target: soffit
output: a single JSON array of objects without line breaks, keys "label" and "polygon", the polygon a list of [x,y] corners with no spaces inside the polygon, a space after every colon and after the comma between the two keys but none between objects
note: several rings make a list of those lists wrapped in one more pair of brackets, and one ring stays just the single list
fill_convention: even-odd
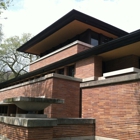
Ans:
[{"label": "soffit", "polygon": [[115,49],[111,51],[106,52],[99,55],[100,56],[102,57],[104,61],[107,61],[113,59],[119,58],[125,56],[134,54],[132,55],[135,55],[140,56],[140,40],[139,42],[133,43],[122,47],[117,49]]},{"label": "soffit", "polygon": [[40,42],[36,44],[25,51],[28,53],[38,54],[38,55],[49,49],[58,45],[68,40],[69,39],[70,39],[79,34],[80,34],[88,29],[92,29],[91,30],[96,32],[102,34],[111,38],[116,38],[118,37],[112,34],[102,30],[96,27],[94,27],[88,24],[86,24],[77,20],[75,20],[71,22],[60,29],[46,38]]}]

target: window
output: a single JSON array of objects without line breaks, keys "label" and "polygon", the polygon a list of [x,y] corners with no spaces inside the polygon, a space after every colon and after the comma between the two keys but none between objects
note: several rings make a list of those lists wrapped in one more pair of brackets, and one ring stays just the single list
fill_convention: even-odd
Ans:
[{"label": "window", "polygon": [[100,44],[106,43],[112,40],[112,38],[105,36],[101,34],[97,33],[93,31],[89,32],[91,33],[90,40],[91,45],[96,46]]},{"label": "window", "polygon": [[108,37],[107,37],[103,35],[101,35],[100,40],[100,44],[106,43],[110,41],[111,40],[113,39]]},{"label": "window", "polygon": [[91,40],[91,45],[95,46],[99,45],[99,34],[95,32],[91,31],[91,37],[90,42]]},{"label": "window", "polygon": [[7,114],[8,106],[0,106],[0,114]]},{"label": "window", "polygon": [[97,39],[91,38],[91,45],[96,46],[100,43],[99,42]]},{"label": "window", "polygon": [[64,68],[58,70],[58,74],[60,74],[64,75]]},{"label": "window", "polygon": [[68,76],[70,76],[74,77],[75,73],[75,66],[73,65],[70,66],[69,65],[67,71],[68,69]]}]

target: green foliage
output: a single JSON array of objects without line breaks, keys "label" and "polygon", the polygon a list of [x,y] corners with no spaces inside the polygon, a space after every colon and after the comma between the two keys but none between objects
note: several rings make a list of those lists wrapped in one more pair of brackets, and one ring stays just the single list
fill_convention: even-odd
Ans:
[{"label": "green foliage", "polygon": [[[0,17],[1,19],[1,15],[5,9],[6,11],[7,9],[10,5],[13,0],[0,0]],[[0,43],[2,40],[3,35],[2,30],[2,24],[0,22]]]},{"label": "green foliage", "polygon": [[13,0],[0,0],[0,15],[2,12],[2,10],[6,10],[10,5],[12,1]]},{"label": "green foliage", "polygon": [[24,33],[21,37],[18,36],[14,36],[7,39],[1,44],[0,49],[0,66],[1,72],[0,74],[1,82],[21,75],[27,72],[28,72],[29,64],[31,62],[36,59],[38,57],[30,54],[26,54],[21,52],[17,52],[16,49],[21,46],[21,45],[25,43],[31,38],[31,34],[27,33]]}]

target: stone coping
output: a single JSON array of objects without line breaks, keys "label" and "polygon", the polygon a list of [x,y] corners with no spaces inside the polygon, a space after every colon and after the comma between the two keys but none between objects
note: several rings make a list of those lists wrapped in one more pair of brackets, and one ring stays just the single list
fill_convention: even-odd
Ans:
[{"label": "stone coping", "polygon": [[109,72],[103,74],[103,77],[108,77],[122,75],[123,74],[136,73],[140,72],[140,69],[134,67],[130,67],[130,68],[123,69]]},{"label": "stone coping", "polygon": [[98,77],[94,76],[86,78],[84,78],[82,80],[82,82],[85,82],[98,80]]},{"label": "stone coping", "polygon": [[45,56],[38,59],[30,63],[30,65],[31,65],[44,59],[58,53],[64,50],[73,46],[77,44],[83,45],[87,47],[92,48],[93,46],[87,43],[77,40],[73,42],[57,50],[52,52],[52,53],[47,54],[49,55],[45,55]]},{"label": "stone coping", "polygon": [[107,137],[95,136],[95,140],[118,140],[120,139],[109,138]]},{"label": "stone coping", "polygon": [[91,118],[59,118],[57,119],[58,121],[58,125],[66,125],[79,124],[79,125],[82,124],[94,124],[95,123],[95,119]]},{"label": "stone coping", "polygon": [[81,88],[92,87],[101,86],[106,85],[119,83],[128,82],[140,80],[140,73],[135,73],[137,74],[132,74],[120,76],[109,78],[102,80],[88,82],[82,83],[80,85]]},{"label": "stone coping", "polygon": [[[24,118],[47,118],[47,115],[45,114],[10,114],[11,117],[15,117]],[[3,115],[2,114],[2,116],[3,116]]]},{"label": "stone coping", "polygon": [[0,116],[0,122],[3,123],[17,126],[28,127],[43,127],[56,126],[57,124],[57,119],[41,118],[26,118],[12,117],[4,116]]},{"label": "stone coping", "polygon": [[82,82],[82,79],[76,78],[69,76],[59,74],[55,73],[50,73],[52,74],[48,74],[39,78],[36,78],[32,80],[29,80],[29,81],[14,85],[15,86],[11,86],[6,88],[0,89],[0,92],[12,89],[27,85],[32,84],[38,82],[44,81],[51,78],[57,78],[61,79],[74,81],[78,82]]},{"label": "stone coping", "polygon": [[24,103],[29,102],[33,102],[48,103],[64,103],[64,100],[63,99],[49,98],[34,97],[23,97],[22,96],[18,97],[8,98],[4,99],[4,103],[8,103],[21,102],[26,102]]},{"label": "stone coping", "polygon": [[98,136],[79,136],[77,137],[69,137],[57,138],[53,138],[53,140],[120,140],[118,139],[110,138]]},{"label": "stone coping", "polygon": [[12,103],[4,103],[4,101],[0,101],[0,105],[5,105],[14,104]]},{"label": "stone coping", "polygon": [[6,124],[18,126],[25,127],[48,127],[60,125],[78,125],[89,124],[93,124],[95,123],[95,119],[89,118],[85,119],[87,118],[82,119],[84,118],[58,118],[60,119],[54,118],[24,118],[14,117],[4,116],[0,116],[0,123],[4,123]]},{"label": "stone coping", "polygon": [[[96,136],[79,136],[73,137],[74,136],[70,137],[65,137],[57,138],[53,138],[53,140],[96,140],[95,137]],[[97,139],[100,140],[104,140],[102,139]],[[7,139],[6,138],[6,140],[7,140]]]}]

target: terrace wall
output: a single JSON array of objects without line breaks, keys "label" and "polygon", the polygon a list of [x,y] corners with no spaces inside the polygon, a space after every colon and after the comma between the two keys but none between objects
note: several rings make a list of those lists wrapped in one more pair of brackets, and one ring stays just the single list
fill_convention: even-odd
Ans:
[{"label": "terrace wall", "polygon": [[[95,125],[93,124],[86,124],[82,125],[81,124],[77,125],[59,125],[54,127],[53,130],[53,136],[54,140],[62,140],[63,137],[63,140],[66,140],[70,138],[72,139],[73,136],[75,139],[76,140],[76,136],[77,138],[77,140],[94,140],[95,132]],[[80,139],[79,136],[82,137],[84,137],[86,138],[84,139],[85,138],[81,139],[83,138]],[[92,138],[90,137],[91,135],[92,137]],[[89,136],[87,137],[84,136]]]},{"label": "terrace wall", "polygon": [[86,50],[90,48],[91,47],[80,44],[71,44],[63,48],[58,50],[59,51],[55,51],[51,54],[49,54],[41,58],[35,62],[31,63],[30,66],[30,71],[32,71],[38,69],[42,67],[58,61],[66,58],[78,53]]},{"label": "terrace wall", "polygon": [[43,96],[46,98],[58,98],[66,100],[64,104],[58,104],[52,105],[46,108],[44,112],[46,114],[47,114],[49,118],[53,117],[55,118],[72,117],[72,118],[81,116],[80,115],[80,81],[79,79],[71,78],[70,77],[57,74],[50,74],[45,77],[44,77],[27,82],[14,86],[4,89],[0,90],[0,101],[4,100],[6,98],[16,97],[23,96],[34,97]]},{"label": "terrace wall", "polygon": [[[140,79],[140,78],[137,73],[132,75],[124,76],[120,76],[115,78],[111,78],[106,80],[90,82],[81,84],[82,90],[82,118],[96,118],[96,136],[118,139],[123,140],[139,140],[140,138],[140,85],[140,81],[136,81]],[[128,78],[129,80],[132,76],[134,78],[129,81]],[[134,79],[138,79],[136,80],[134,82]],[[123,82],[119,81],[122,80]]]},{"label": "terrace wall", "polygon": [[[0,122],[0,139],[9,140],[71,140],[94,140],[95,138],[95,123],[92,122],[92,119],[88,121],[88,119],[83,122],[83,120],[77,119],[78,123],[74,123],[73,121],[65,119],[63,124],[58,124],[56,125],[54,121],[54,123],[48,122],[52,120],[47,120],[43,122],[46,124],[48,123],[49,124],[43,127],[41,123],[40,119],[37,120],[32,124],[26,126],[26,127],[21,125],[20,122],[16,124],[14,121],[9,123],[8,121],[2,122]],[[14,119],[16,118],[8,119],[10,118],[6,118],[4,119],[15,120],[19,118]],[[34,124],[37,124],[39,125],[40,122],[40,126],[34,126]],[[30,121],[32,121],[31,118]],[[59,120],[58,121],[59,123]],[[18,126],[19,125],[21,126]]]},{"label": "terrace wall", "polygon": [[40,128],[42,127],[36,128],[29,128],[17,126],[5,124],[6,123],[0,123],[0,134],[4,139],[11,140],[52,140],[53,134],[52,136],[53,132],[53,127],[43,128],[44,127]]}]

